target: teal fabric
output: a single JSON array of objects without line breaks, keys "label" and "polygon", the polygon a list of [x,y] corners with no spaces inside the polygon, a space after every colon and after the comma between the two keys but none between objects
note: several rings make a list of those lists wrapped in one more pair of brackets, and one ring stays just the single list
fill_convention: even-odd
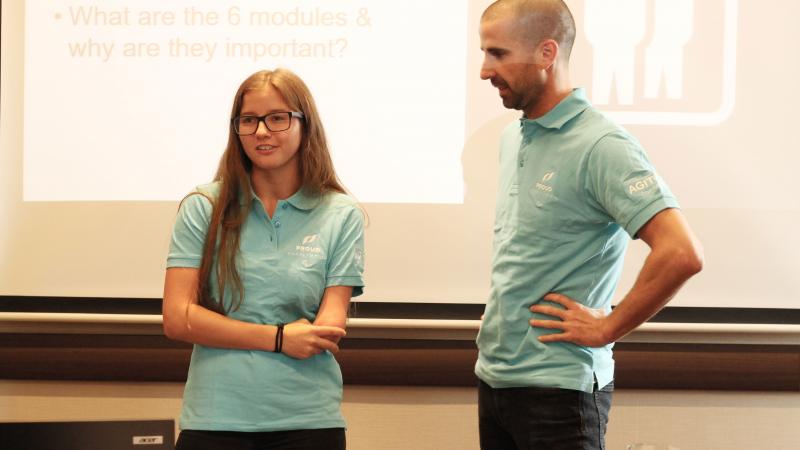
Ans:
[{"label": "teal fabric", "polygon": [[[521,119],[509,125],[502,133],[500,155],[500,185],[498,190],[493,250],[491,290],[477,342],[480,350],[475,370],[478,377],[494,388],[535,386],[563,388],[591,392],[596,378],[600,389],[613,380],[614,364],[611,345],[599,348],[590,348],[568,343],[541,344],[537,339],[540,335],[559,331],[530,327],[529,320],[535,316],[528,308],[551,292],[563,294],[591,308],[600,308],[609,312],[628,242],[646,222],[663,209],[678,207],[677,201],[661,178],[657,175],[641,146],[633,137],[589,105],[582,89],[576,89],[547,114],[535,120]],[[554,318],[536,314],[541,320]]]},{"label": "teal fabric", "polygon": [[[355,201],[346,195],[333,193],[318,197],[307,195],[302,190],[285,200],[279,201],[273,217],[268,217],[261,202],[254,196],[252,209],[242,230],[238,267],[244,286],[244,302],[228,316],[238,320],[262,324],[288,323],[303,318],[314,321],[325,288],[329,286],[353,286],[353,296],[361,295],[363,286],[363,215]],[[180,429],[244,431],[270,431],[345,427],[345,423],[340,411],[342,388],[341,372],[335,358],[328,352],[303,360],[269,352],[222,349],[195,345],[185,390]],[[200,267],[203,244],[212,209],[211,199],[217,196],[218,184],[210,184],[196,189],[201,195],[189,195],[181,205],[174,228],[167,267]],[[211,288],[216,289],[216,280],[212,275]],[[230,305],[230,296],[224,300]]]}]

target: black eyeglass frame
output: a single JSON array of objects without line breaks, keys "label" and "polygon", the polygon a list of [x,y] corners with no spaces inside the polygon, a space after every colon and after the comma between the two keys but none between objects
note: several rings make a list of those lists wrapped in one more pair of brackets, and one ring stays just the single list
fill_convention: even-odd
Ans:
[{"label": "black eyeglass frame", "polygon": [[[291,119],[294,118],[304,119],[305,115],[301,112],[295,111],[279,111],[260,116],[256,116],[244,115],[235,117],[231,119],[231,125],[238,136],[247,136],[255,134],[258,130],[259,126],[263,122],[268,131],[275,132],[279,132],[289,130],[291,127]],[[278,114],[289,114],[290,116],[287,127],[280,130],[274,130],[270,128],[267,118]],[[244,117],[257,119],[256,127],[252,133],[240,133],[237,125],[237,121]]]}]

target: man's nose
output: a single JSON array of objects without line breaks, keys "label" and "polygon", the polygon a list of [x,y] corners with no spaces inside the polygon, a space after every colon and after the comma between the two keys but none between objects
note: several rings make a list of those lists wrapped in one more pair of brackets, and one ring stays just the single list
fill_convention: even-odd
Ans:
[{"label": "man's nose", "polygon": [[483,80],[487,80],[495,76],[497,74],[496,73],[493,67],[485,60],[484,61],[480,70],[480,78]]}]

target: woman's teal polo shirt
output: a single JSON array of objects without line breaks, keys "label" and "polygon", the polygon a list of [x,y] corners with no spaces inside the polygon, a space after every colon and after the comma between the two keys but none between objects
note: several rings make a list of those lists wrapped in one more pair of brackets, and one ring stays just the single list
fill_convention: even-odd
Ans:
[{"label": "woman's teal polo shirt", "polygon": [[[356,202],[344,194],[330,193],[317,197],[300,190],[288,199],[279,201],[273,217],[268,217],[262,203],[254,196],[250,213],[242,229],[238,268],[244,287],[244,300],[238,310],[228,313],[232,319],[262,324],[288,323],[303,318],[314,321],[324,290],[330,286],[353,286],[353,296],[361,295],[363,284],[363,215]],[[341,372],[335,358],[328,352],[303,360],[269,352],[225,349],[194,345],[184,396],[180,425],[181,429],[244,431],[269,431],[344,427],[345,423],[340,411],[342,392]],[[206,195],[189,195],[181,205],[173,232],[167,267],[199,267],[205,238],[212,211],[210,199],[216,197],[220,185],[215,183],[199,187],[196,192]],[[216,289],[217,281],[212,274],[211,289]]]}]

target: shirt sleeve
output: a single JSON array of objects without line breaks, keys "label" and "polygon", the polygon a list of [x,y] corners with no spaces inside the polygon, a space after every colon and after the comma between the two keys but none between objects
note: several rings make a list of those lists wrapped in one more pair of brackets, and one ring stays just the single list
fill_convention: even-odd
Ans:
[{"label": "shirt sleeve", "polygon": [[364,220],[362,211],[354,206],[344,217],[340,232],[329,261],[327,274],[326,287],[335,286],[353,286],[352,296],[356,297],[363,293],[364,284],[363,280],[364,262]]},{"label": "shirt sleeve", "polygon": [[664,181],[656,172],[641,146],[629,136],[622,133],[611,133],[598,141],[588,158],[587,188],[602,209],[616,222],[622,226],[631,237],[635,238],[640,228],[659,212],[665,209],[679,207],[677,200]]},{"label": "shirt sleeve", "polygon": [[167,267],[199,268],[201,262],[203,249],[213,207],[209,199],[204,194],[194,193],[186,197],[181,203],[173,230],[167,262]]}]

